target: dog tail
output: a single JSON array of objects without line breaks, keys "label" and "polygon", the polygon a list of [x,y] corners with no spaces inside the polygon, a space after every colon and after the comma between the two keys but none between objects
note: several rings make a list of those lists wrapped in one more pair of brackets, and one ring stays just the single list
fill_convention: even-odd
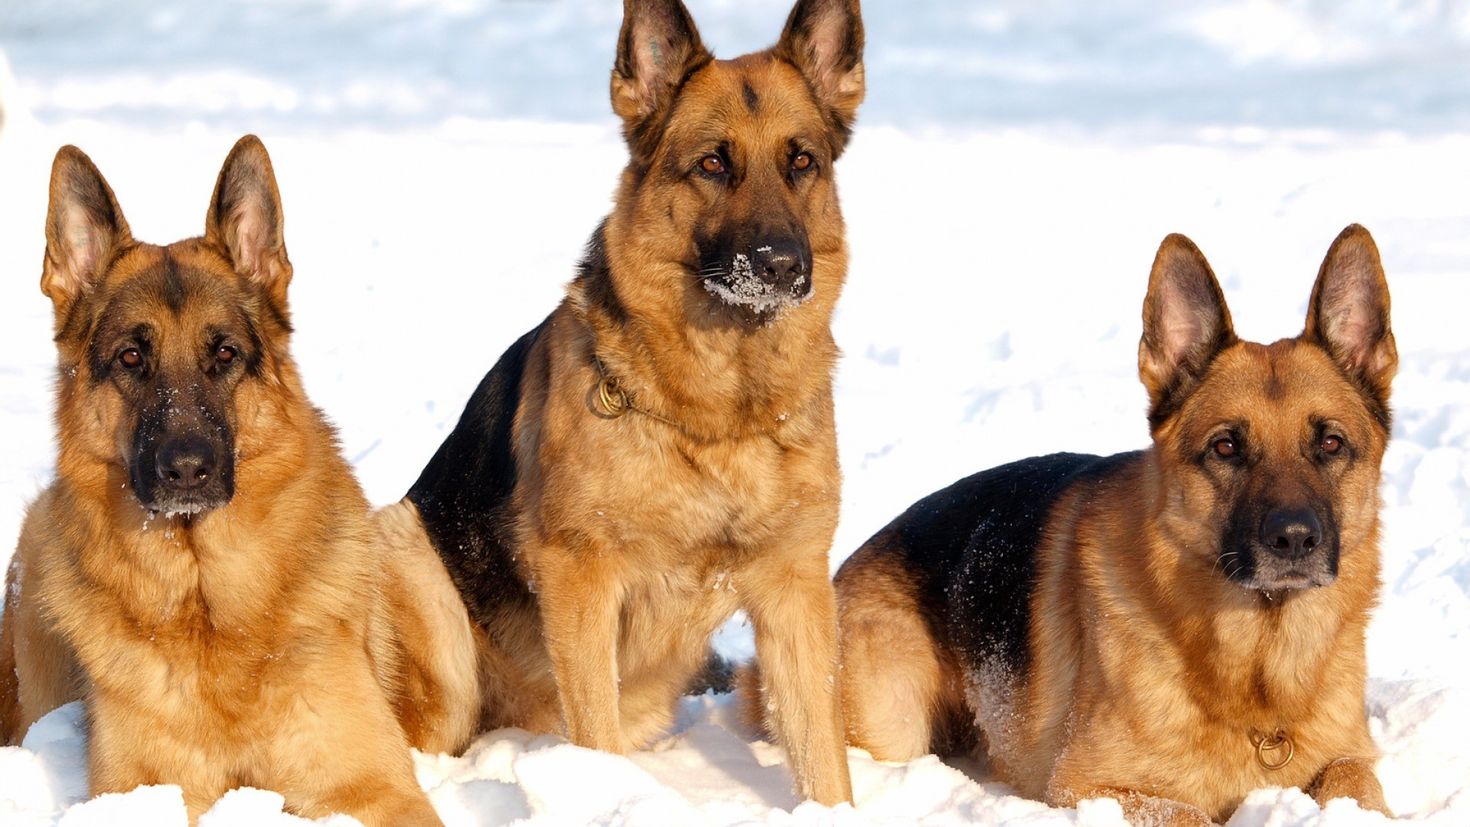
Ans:
[{"label": "dog tail", "polygon": [[699,695],[707,693],[724,694],[734,691],[736,684],[736,665],[711,649],[708,653],[705,663],[687,686],[684,694],[690,696]]},{"label": "dog tail", "polygon": [[19,691],[14,642],[15,632],[14,628],[19,594],[16,587],[20,564],[17,558],[8,567],[4,593],[0,597],[3,601],[3,611],[0,615],[0,746],[11,745],[19,734]]}]

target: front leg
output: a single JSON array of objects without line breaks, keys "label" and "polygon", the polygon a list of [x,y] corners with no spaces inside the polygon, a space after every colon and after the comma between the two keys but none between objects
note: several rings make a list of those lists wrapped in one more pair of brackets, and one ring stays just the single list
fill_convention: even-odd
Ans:
[{"label": "front leg", "polygon": [[1133,827],[1213,827],[1214,823],[1208,814],[1198,807],[1171,799],[1151,795],[1127,789],[1111,787],[1098,787],[1079,791],[1048,792],[1047,802],[1054,806],[1075,807],[1078,801],[1097,798],[1113,798],[1119,802],[1126,820]]},{"label": "front leg", "polygon": [[367,827],[444,827],[416,779],[410,746],[359,645],[343,645],[314,640],[304,645],[325,650],[320,659],[296,675],[283,674],[262,697],[261,710],[270,716],[260,720],[267,742],[251,751],[259,757],[242,780],[282,793],[291,812],[310,818],[322,818],[338,812],[348,814]]},{"label": "front leg", "polygon": [[181,788],[191,825],[232,785],[219,766],[221,759],[198,744],[188,742],[175,733],[189,733],[192,723],[146,713],[136,709],[136,700],[114,697],[110,692],[98,689],[88,703],[89,733],[88,737],[89,795],[94,797],[109,793],[126,793],[145,785],[174,784]]},{"label": "front leg", "polygon": [[853,801],[844,737],[844,729],[836,684],[838,664],[835,593],[827,573],[825,548],[799,559],[783,558],[752,570],[741,588],[754,628],[763,684],[762,689],[776,734],[787,750],[799,794],[828,806]]},{"label": "front leg", "polygon": [[[9,647],[0,656],[0,670],[6,670],[0,680],[10,679],[14,706],[0,713],[11,718],[9,726],[0,721],[0,747],[8,743],[19,745],[32,724],[51,711],[81,697],[85,679],[73,651],[59,632],[41,616],[40,601],[28,591],[37,584],[31,583],[9,593],[21,598],[7,602],[0,646]],[[13,575],[20,567],[18,563],[11,566]],[[9,665],[4,662],[7,655],[14,656]]]},{"label": "front leg", "polygon": [[1375,775],[1372,762],[1361,758],[1340,758],[1328,765],[1317,777],[1307,792],[1314,799],[1323,806],[1335,798],[1350,798],[1356,801],[1362,809],[1376,811],[1392,818],[1393,815],[1386,805],[1380,783]]},{"label": "front leg", "polygon": [[579,746],[620,754],[629,750],[622,731],[619,711],[617,649],[620,615],[620,595],[615,570],[596,554],[575,555],[556,547],[542,547],[537,555],[538,595],[545,641],[555,678],[567,737]]}]

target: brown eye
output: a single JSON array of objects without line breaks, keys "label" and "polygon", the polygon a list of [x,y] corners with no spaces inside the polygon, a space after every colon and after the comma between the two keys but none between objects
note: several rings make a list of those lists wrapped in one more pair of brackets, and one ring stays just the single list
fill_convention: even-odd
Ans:
[{"label": "brown eye", "polygon": [[1236,457],[1239,452],[1239,445],[1233,437],[1225,437],[1215,440],[1212,444],[1212,449],[1216,455],[1222,458],[1228,459]]},{"label": "brown eye", "polygon": [[813,166],[814,160],[811,154],[806,152],[802,152],[793,157],[791,164],[792,169],[796,171],[805,171]]},{"label": "brown eye", "polygon": [[1343,446],[1343,441],[1340,437],[1333,435],[1327,435],[1322,438],[1320,442],[1320,447],[1323,452],[1330,455],[1335,455],[1339,453]]},{"label": "brown eye", "polygon": [[706,173],[712,175],[717,175],[725,172],[726,168],[722,159],[717,154],[710,154],[701,159],[700,168]]},{"label": "brown eye", "polygon": [[236,358],[238,354],[235,348],[227,345],[222,345],[217,347],[215,354],[217,362],[223,365],[227,365],[233,362]]},{"label": "brown eye", "polygon": [[128,348],[121,351],[118,355],[117,360],[124,367],[131,370],[139,368],[144,360],[139,350],[135,348]]}]

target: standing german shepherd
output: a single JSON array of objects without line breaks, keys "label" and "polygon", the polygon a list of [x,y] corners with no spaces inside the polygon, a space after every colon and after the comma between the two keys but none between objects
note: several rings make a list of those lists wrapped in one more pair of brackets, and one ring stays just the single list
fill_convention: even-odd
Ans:
[{"label": "standing german shepherd", "polygon": [[1237,340],[1220,288],[1203,256],[1184,236],[1169,236],[1158,251],[1144,308],[1140,374],[1149,394],[1153,445],[1144,452],[1105,457],[1062,454],[1025,460],[968,477],[916,504],[857,551],[836,576],[842,634],[841,691],[850,742],[883,759],[902,760],[935,750],[981,742],[997,774],[1024,794],[1063,807],[1089,797],[1116,796],[1134,824],[1205,825],[1226,819],[1251,789],[1302,786],[1320,801],[1345,796],[1385,813],[1364,708],[1364,632],[1378,584],[1379,468],[1389,434],[1389,388],[1398,361],[1389,322],[1389,294],[1375,245],[1365,229],[1352,225],[1333,244],[1319,273],[1302,335],[1267,345]]},{"label": "standing german shepherd", "polygon": [[0,655],[0,743],[17,743],[39,715],[81,697],[90,721],[90,778],[93,795],[164,782],[181,785],[191,820],[230,788],[246,785],[279,790],[292,810],[309,817],[344,811],[371,825],[440,824],[415,780],[409,749],[458,750],[472,733],[475,675],[438,662],[437,650],[471,646],[467,615],[434,556],[386,558],[376,542],[368,506],[323,415],[308,402],[288,350],[287,284],[293,272],[285,251],[280,200],[269,158],[259,140],[247,135],[225,160],[207,213],[205,236],[161,247],[135,241],[110,188],[88,158],[72,146],[60,150],[52,171],[42,290],[54,302],[59,362],[57,479],[29,508],[9,577]]},{"label": "standing german shepherd", "polygon": [[577,744],[619,753],[646,744],[671,724],[674,704],[705,660],[710,633],[739,607],[749,611],[768,670],[770,704],[802,794],[831,805],[851,798],[836,692],[836,616],[827,560],[840,500],[830,379],[837,353],[828,326],[846,271],[846,249],[833,172],[863,95],[862,28],[857,0],[799,0],[775,48],[728,61],[713,60],[679,0],[627,0],[611,85],[613,107],[623,120],[630,156],[612,212],[590,241],[584,261],[560,308],[508,350],[477,389],[457,426],[401,503],[382,513],[383,527],[401,544],[438,550],[478,625],[484,724],[563,732]]}]

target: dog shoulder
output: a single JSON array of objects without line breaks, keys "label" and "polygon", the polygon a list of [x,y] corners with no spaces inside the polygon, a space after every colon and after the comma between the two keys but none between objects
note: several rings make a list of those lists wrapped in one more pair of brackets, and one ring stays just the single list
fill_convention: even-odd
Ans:
[{"label": "dog shoulder", "polygon": [[1140,456],[1135,453],[1108,457],[1061,453],[1021,460],[971,475],[917,502],[884,530],[888,547],[900,556],[918,583],[922,602],[933,616],[941,618],[947,639],[965,664],[972,668],[997,657],[1010,669],[1023,671],[1029,659],[1027,640],[1031,599],[1036,573],[1037,551],[1059,500],[1077,483],[1101,478]]},{"label": "dog shoulder", "polygon": [[523,400],[523,384],[534,347],[550,328],[554,315],[527,333],[509,347],[476,388],[458,422],[408,492],[407,499],[417,507],[424,529],[474,613],[526,589],[515,573],[509,539],[510,502],[518,476],[514,448],[514,425]]}]

